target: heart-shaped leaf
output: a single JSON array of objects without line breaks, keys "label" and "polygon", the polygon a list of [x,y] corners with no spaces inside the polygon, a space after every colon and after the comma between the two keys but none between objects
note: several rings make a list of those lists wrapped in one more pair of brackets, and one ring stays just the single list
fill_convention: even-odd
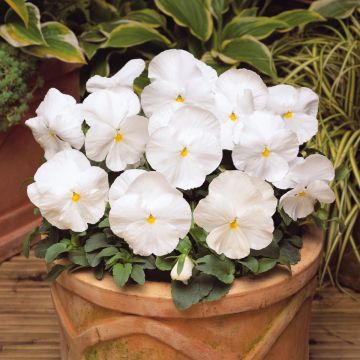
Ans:
[{"label": "heart-shaped leaf", "polygon": [[29,21],[29,16],[27,8],[25,2],[25,0],[5,0],[5,1],[17,14],[22,20],[27,28]]}]

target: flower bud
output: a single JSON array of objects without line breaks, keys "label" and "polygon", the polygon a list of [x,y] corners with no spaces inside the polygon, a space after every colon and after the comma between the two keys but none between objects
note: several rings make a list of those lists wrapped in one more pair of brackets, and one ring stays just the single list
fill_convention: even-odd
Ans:
[{"label": "flower bud", "polygon": [[180,273],[179,275],[177,269],[178,268],[179,260],[178,260],[174,266],[171,271],[171,276],[172,280],[175,280],[183,282],[185,284],[187,284],[192,275],[192,270],[194,266],[193,262],[189,256],[185,256],[185,258],[183,268]]}]

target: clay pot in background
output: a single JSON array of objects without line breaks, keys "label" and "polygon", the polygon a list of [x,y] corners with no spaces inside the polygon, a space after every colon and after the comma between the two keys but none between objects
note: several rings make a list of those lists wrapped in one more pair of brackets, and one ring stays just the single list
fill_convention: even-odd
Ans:
[{"label": "clay pot in background", "polygon": [[46,60],[41,63],[38,70],[44,81],[44,86],[35,93],[28,112],[24,116],[24,120],[18,124],[10,128],[5,132],[0,132],[0,255],[0,262],[21,251],[22,243],[26,235],[41,221],[33,214],[33,206],[29,201],[26,194],[26,186],[43,160],[43,151],[35,141],[29,128],[24,125],[24,121],[29,118],[35,116],[35,111],[50,87],[54,87],[79,99],[79,86],[78,65],[68,64],[55,60]]},{"label": "clay pot in background", "polygon": [[170,284],[157,282],[148,282],[141,286],[132,285],[119,289],[109,274],[101,281],[97,281],[91,272],[86,270],[73,273],[63,273],[52,286],[52,294],[55,307],[62,329],[61,360],[113,359],[180,360],[258,360],[262,359],[271,360],[288,359],[305,360],[309,359],[308,339],[312,297],[316,287],[316,275],[322,250],[322,231],[312,228],[304,237],[304,246],[301,252],[301,261],[292,268],[292,275],[283,268],[279,267],[264,275],[251,278],[246,277],[236,280],[228,295],[218,301],[200,303],[185,311],[178,311],[172,302]]}]

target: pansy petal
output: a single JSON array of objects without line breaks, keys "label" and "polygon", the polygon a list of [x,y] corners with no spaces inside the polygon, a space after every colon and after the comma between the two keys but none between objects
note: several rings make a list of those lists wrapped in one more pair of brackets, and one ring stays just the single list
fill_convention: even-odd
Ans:
[{"label": "pansy petal", "polygon": [[141,169],[131,169],[125,171],[119,176],[118,176],[112,184],[110,189],[109,192],[109,201],[111,206],[113,203],[126,193],[129,187],[134,180],[139,176],[145,173],[146,173],[146,171]]},{"label": "pansy petal", "polygon": [[334,179],[335,173],[334,168],[330,160],[324,156],[320,154],[313,154],[305,158],[304,162],[295,166],[292,171],[292,179],[297,183],[302,183],[307,185],[316,180],[331,181]]},{"label": "pansy petal", "polygon": [[307,191],[311,197],[315,198],[316,199],[322,203],[331,203],[335,201],[335,194],[326,182],[319,180],[315,180],[307,186]]},{"label": "pansy petal", "polygon": [[291,119],[285,119],[284,122],[286,128],[294,132],[298,139],[299,144],[303,144],[305,142],[309,140],[317,133],[318,129],[318,123],[317,119],[313,116],[301,113],[294,113]]},{"label": "pansy petal", "polygon": [[90,127],[86,134],[85,142],[85,146],[86,154],[89,159],[96,161],[103,161],[106,157],[112,144],[113,144],[116,134],[113,128],[106,123],[97,123]]},{"label": "pansy petal", "polygon": [[304,218],[310,214],[314,211],[314,207],[315,199],[305,192],[302,187],[298,187],[292,190],[291,190],[286,193],[280,198],[279,205],[295,222],[298,218]]},{"label": "pansy petal", "polygon": [[249,255],[250,251],[250,245],[246,236],[244,232],[239,228],[235,229],[231,229],[228,224],[214,228],[208,235],[206,239],[208,246],[218,254],[223,254],[231,259],[240,259],[245,257]]},{"label": "pansy petal", "polygon": [[316,117],[318,111],[319,103],[319,97],[315,92],[310,89],[305,87],[302,87],[298,89],[298,99],[296,105],[294,109],[294,112],[298,112],[305,113],[313,117]]}]

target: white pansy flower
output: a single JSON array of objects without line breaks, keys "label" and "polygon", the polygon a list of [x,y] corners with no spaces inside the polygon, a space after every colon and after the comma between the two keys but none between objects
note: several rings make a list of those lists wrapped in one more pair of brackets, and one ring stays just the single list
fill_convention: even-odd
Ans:
[{"label": "white pansy flower", "polygon": [[184,283],[185,284],[187,284],[192,275],[192,271],[194,267],[194,263],[193,262],[189,256],[185,256],[183,267],[180,273],[178,273],[178,271],[179,259],[176,263],[172,269],[170,275],[172,280],[180,281]]},{"label": "white pansy flower", "polygon": [[112,184],[109,191],[109,200],[110,206],[122,196],[124,195],[133,181],[139,176],[145,173],[146,173],[146,171],[141,169],[130,169],[125,171],[120,175],[118,176]]},{"label": "white pansy flower", "polygon": [[328,184],[334,177],[334,169],[330,160],[319,154],[309,155],[304,161],[292,167],[290,174],[290,178],[293,184],[293,189],[284,194],[281,198],[279,204],[290,217],[294,220],[306,217],[314,211],[314,205],[317,200],[323,203],[332,203],[335,199],[335,195]]},{"label": "white pansy flower", "polygon": [[214,171],[220,163],[222,158],[222,150],[220,142],[220,126],[218,121],[210,112],[194,107],[185,107],[176,111],[173,115],[167,127],[160,128],[152,134],[146,148],[146,156],[148,161],[152,168],[162,173],[173,186],[183,189],[189,189],[199,187],[204,183],[206,176]]},{"label": "white pansy flower", "polygon": [[146,256],[153,254],[159,256],[166,255],[175,249],[180,239],[184,237],[189,231],[191,224],[191,210],[189,205],[179,191],[170,186],[166,180],[160,173],[154,172],[148,172],[137,177],[130,185],[125,194],[113,203],[109,215],[110,227],[114,233],[125,240],[133,250],[135,254]]},{"label": "white pansy flower", "polygon": [[169,117],[175,111],[181,107],[189,105],[193,105],[208,109],[212,107],[213,103],[213,87],[217,76],[215,70],[196,59],[187,51],[175,49],[171,49],[163,52],[153,58],[149,64],[148,75],[152,83],[145,87],[141,95],[141,101],[144,112],[150,119],[150,129],[156,129],[167,124]]},{"label": "white pansy flower", "polygon": [[244,171],[251,175],[256,176],[271,182],[280,180],[285,176],[289,168],[289,163],[296,158],[299,150],[298,140],[295,134],[289,130],[285,129],[285,126],[280,116],[268,112],[260,111],[256,111],[248,116],[244,124],[238,144],[234,148],[232,155],[233,161],[236,168]]},{"label": "white pansy flower", "polygon": [[53,225],[60,229],[70,229],[77,232],[85,231],[88,227],[88,223],[93,224],[100,220],[104,213],[109,187],[107,173],[99,167],[91,166],[89,160],[80,152],[73,149],[60,151],[38,169],[34,177],[35,182],[28,186],[27,191],[29,197],[33,204],[39,208],[42,215]]},{"label": "white pansy flower", "polygon": [[208,246],[218,254],[225,254],[228,258],[235,259],[240,259],[249,255],[251,249],[259,250],[268,246],[272,240],[274,227],[272,216],[275,211],[277,201],[273,193],[271,186],[260,179],[255,179],[243,172],[234,170],[236,171],[225,171],[213,180],[209,186],[209,195],[200,201],[194,212],[195,222],[209,233],[206,239]]},{"label": "white pansy flower", "polygon": [[148,121],[145,117],[137,115],[140,110],[139,98],[131,91],[114,92],[105,90],[101,90],[91,94],[83,101],[83,111],[85,119],[90,127],[86,134],[85,144],[86,154],[91,160],[98,161],[102,161],[106,158],[106,166],[113,171],[122,171],[129,165],[137,163],[141,158],[145,150],[145,146],[148,139]]},{"label": "white pansy flower", "polygon": [[318,95],[310,89],[304,87],[298,88],[288,85],[278,85],[268,88],[269,94],[267,108],[281,116],[284,120],[285,126],[297,134],[299,145],[309,140],[317,133],[318,123],[316,116],[318,111],[319,99]]},{"label": "white pansy flower", "polygon": [[242,126],[241,117],[245,116],[255,110],[260,110],[265,107],[268,95],[268,91],[266,86],[259,75],[250,70],[244,69],[230,69],[220,75],[216,83],[215,107],[217,116],[221,123],[222,139],[223,149],[232,150],[235,142],[235,134]]},{"label": "white pansy flower", "polygon": [[92,77],[87,81],[86,86],[87,91],[90,93],[101,90],[107,90],[116,91],[123,90],[124,88],[132,90],[134,81],[143,71],[145,67],[145,62],[141,59],[134,59],[127,62],[116,74],[109,78],[96,75]]},{"label": "white pansy flower", "polygon": [[296,186],[296,182],[293,179],[293,170],[295,166],[300,164],[304,162],[306,160],[302,157],[296,157],[295,159],[289,162],[289,169],[285,176],[280,180],[276,181],[273,181],[272,184],[276,187],[280,189],[284,189],[293,188]]},{"label": "white pansy flower", "polygon": [[80,150],[84,143],[84,135],[81,128],[83,118],[79,106],[73,97],[62,93],[54,88],[50,88],[44,99],[40,104],[36,111],[37,116],[26,121],[25,124],[31,128],[35,140],[41,145],[45,152],[45,158],[49,159],[59,151],[73,147]]}]

